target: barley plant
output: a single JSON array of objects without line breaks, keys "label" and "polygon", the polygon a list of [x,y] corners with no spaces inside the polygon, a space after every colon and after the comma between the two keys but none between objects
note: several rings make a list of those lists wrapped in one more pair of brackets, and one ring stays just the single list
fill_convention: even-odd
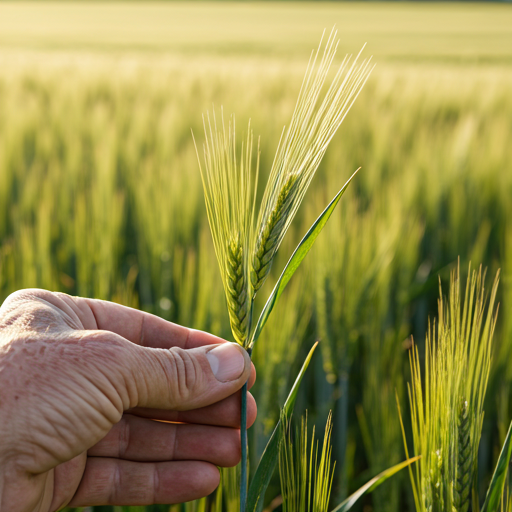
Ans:
[{"label": "barley plant", "polygon": [[307,425],[307,416],[302,418],[300,430],[297,426],[294,437],[290,424],[284,429],[279,448],[279,469],[283,512],[327,512],[330,500],[335,462],[331,462],[332,450],[331,444],[332,422],[332,416],[330,412],[327,421],[321,450],[319,450],[319,444],[315,437],[315,429],[313,428],[310,445],[308,440],[309,436]]},{"label": "barley plant", "polygon": [[458,267],[452,272],[448,299],[444,298],[441,289],[438,304],[438,320],[431,323],[426,338],[424,379],[420,366],[420,357],[416,345],[411,351],[411,363],[412,383],[409,387],[414,453],[423,457],[414,469],[410,470],[416,510],[420,512],[442,511],[468,512],[473,499],[473,510],[478,510],[477,461],[484,412],[483,407],[491,364],[491,357],[497,313],[495,303],[499,277],[499,271],[494,280],[488,302],[485,287],[485,271],[480,267],[478,271],[469,270],[465,290],[462,296],[460,272]]},{"label": "barley plant", "polygon": [[207,212],[225,291],[233,335],[236,341],[247,349],[253,344],[247,337],[250,332],[253,300],[266,279],[278,249],[300,205],[327,148],[372,70],[369,59],[358,64],[358,56],[349,67],[350,59],[346,57],[322,98],[329,70],[337,49],[336,33],[333,29],[324,46],[321,39],[319,48],[310,60],[291,121],[279,144],[263,196],[256,224],[254,220],[257,176],[259,167],[259,149],[257,158],[256,171],[252,172],[253,135],[249,124],[245,142],[237,158],[235,120],[232,116],[227,129],[222,116],[219,126],[213,113],[213,121],[207,115],[205,125],[204,168],[199,157]]},{"label": "barley plant", "polygon": [[[290,124],[279,144],[264,192],[256,223],[254,224],[257,176],[259,168],[259,149],[256,159],[256,171],[252,172],[253,135],[249,124],[245,140],[237,157],[235,118],[230,119],[227,129],[223,115],[218,125],[214,112],[212,120],[208,114],[205,120],[204,167],[198,155],[203,183],[207,213],[225,292],[232,333],[235,340],[252,354],[253,346],[282,290],[302,260],[330,215],[345,187],[325,211],[325,221],[322,215],[297,248],[267,304],[255,329],[251,333],[254,298],[268,276],[274,258],[329,144],[372,70],[369,59],[357,64],[359,54],[349,67],[350,59],[346,57],[322,98],[329,70],[337,49],[336,31],[333,29],[325,44],[321,39],[319,48],[311,57]],[[241,441],[242,445],[241,510],[245,510],[247,478],[246,397],[247,385],[242,391]]]}]

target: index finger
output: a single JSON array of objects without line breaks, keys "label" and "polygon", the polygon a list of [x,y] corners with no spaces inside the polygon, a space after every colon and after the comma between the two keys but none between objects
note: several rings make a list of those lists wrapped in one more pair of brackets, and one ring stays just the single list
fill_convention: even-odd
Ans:
[{"label": "index finger", "polygon": [[[55,298],[64,302],[67,307],[72,309],[82,323],[84,329],[93,330],[104,330],[113,332],[138,345],[147,347],[164,349],[174,347],[179,347],[185,349],[191,349],[206,345],[225,343],[225,340],[207,332],[191,329],[167,321],[152,314],[103,300],[75,297],[60,293],[55,293]],[[55,305],[62,308],[62,304]]]},{"label": "index finger", "polygon": [[[75,304],[87,315],[89,309],[93,318],[87,316],[89,322],[93,325],[90,329],[97,329],[109,331],[118,334],[132,342],[145,347],[167,349],[173,347],[179,347],[185,349],[190,349],[208,345],[227,343],[227,341],[210,333],[181,326],[165,320],[155,315],[107,301],[85,298],[74,297]],[[251,374],[248,384],[250,389],[256,380],[256,371],[252,363]]]}]

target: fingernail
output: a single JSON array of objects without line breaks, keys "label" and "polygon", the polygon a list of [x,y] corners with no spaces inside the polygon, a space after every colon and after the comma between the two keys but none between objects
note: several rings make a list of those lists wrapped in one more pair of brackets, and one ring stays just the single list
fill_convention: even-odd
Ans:
[{"label": "fingernail", "polygon": [[240,346],[234,343],[224,343],[209,351],[206,355],[211,367],[213,373],[218,381],[223,382],[228,382],[238,379],[243,373],[245,366],[245,359]]}]

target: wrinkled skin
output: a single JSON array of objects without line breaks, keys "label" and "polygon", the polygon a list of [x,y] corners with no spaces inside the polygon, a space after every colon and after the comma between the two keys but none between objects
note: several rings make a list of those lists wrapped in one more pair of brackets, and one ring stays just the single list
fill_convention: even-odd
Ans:
[{"label": "wrinkled skin", "polygon": [[[80,507],[94,505],[137,505],[184,502],[210,494],[219,484],[218,466],[233,466],[239,462],[240,389],[245,381],[254,382],[255,374],[248,355],[238,346],[233,347],[241,354],[240,374],[224,383],[215,377],[207,353],[225,341],[212,335],[178,326],[151,315],[107,302],[80,298],[35,289],[16,292],[6,300],[0,310],[0,511],[5,512],[53,512],[65,506]],[[248,420],[251,425],[257,413],[254,399],[248,395]]]}]

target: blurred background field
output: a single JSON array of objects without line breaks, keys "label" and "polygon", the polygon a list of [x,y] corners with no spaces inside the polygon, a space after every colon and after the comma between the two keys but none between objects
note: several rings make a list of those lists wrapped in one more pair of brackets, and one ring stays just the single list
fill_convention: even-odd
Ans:
[{"label": "blurred background field", "polygon": [[[358,166],[363,167],[308,259],[292,281],[256,349],[258,420],[250,432],[251,466],[257,462],[306,351],[320,338],[321,354],[316,355],[297,404],[297,415],[308,409],[311,424],[322,430],[330,408],[334,410],[335,498],[339,500],[381,470],[404,458],[395,393],[407,418],[406,387],[411,336],[422,347],[428,316],[435,316],[439,275],[445,284],[459,255],[464,270],[469,261],[503,271],[499,294],[501,304],[480,456],[480,479],[484,489],[511,416],[512,353],[512,6],[493,4],[321,3],[1,2],[0,13],[0,300],[18,288],[35,286],[116,301],[229,338],[229,326],[222,289],[206,219],[196,155],[190,129],[202,143],[202,113],[223,107],[226,116],[235,112],[240,135],[249,118],[261,142],[262,180],[269,170],[283,125],[288,123],[311,50],[317,46],[322,30],[336,24],[341,39],[339,54],[357,53],[366,41],[365,55],[374,55],[376,69],[330,147],[273,268],[273,281],[312,220]],[[359,507],[366,512],[413,510],[406,474],[393,478]],[[280,493],[277,484],[269,490],[268,500]],[[192,512],[204,506],[202,502],[185,507]],[[260,298],[272,290],[268,282]]]}]

